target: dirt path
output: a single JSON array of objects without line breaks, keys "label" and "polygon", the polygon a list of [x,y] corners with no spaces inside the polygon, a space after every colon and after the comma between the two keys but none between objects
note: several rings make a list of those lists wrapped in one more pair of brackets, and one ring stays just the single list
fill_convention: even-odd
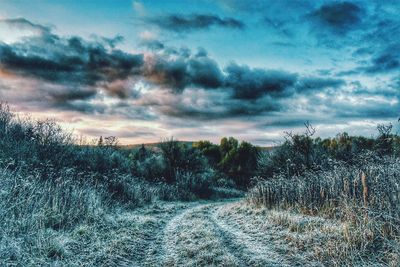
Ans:
[{"label": "dirt path", "polygon": [[223,216],[223,210],[230,206],[233,202],[217,202],[219,203],[196,204],[181,210],[172,215],[154,231],[153,236],[146,247],[144,258],[141,266],[289,266],[287,259],[265,238],[256,232],[252,233],[244,230],[234,221],[230,221],[229,217]]}]

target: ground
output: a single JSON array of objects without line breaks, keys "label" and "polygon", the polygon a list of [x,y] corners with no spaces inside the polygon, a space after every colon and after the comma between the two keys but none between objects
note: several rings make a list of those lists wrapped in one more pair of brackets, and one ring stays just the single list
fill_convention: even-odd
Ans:
[{"label": "ground", "polygon": [[84,223],[64,233],[54,233],[51,254],[52,262],[45,261],[53,266],[220,266],[342,266],[341,262],[335,261],[337,245],[346,230],[346,224],[317,217],[296,214],[285,211],[270,210],[265,208],[258,208],[242,199],[213,202],[202,201],[198,202],[157,202],[147,206],[133,210],[117,210],[105,216],[101,221]]}]

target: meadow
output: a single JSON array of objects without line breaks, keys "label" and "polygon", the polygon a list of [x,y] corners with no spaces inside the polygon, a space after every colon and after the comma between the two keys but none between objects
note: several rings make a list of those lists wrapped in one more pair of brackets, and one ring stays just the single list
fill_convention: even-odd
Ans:
[{"label": "meadow", "polygon": [[379,125],[376,138],[350,136],[345,133],[326,139],[315,137],[315,129],[306,122],[305,132],[300,134],[286,133],[285,140],[278,146],[268,150],[229,137],[216,144],[207,141],[180,142],[171,138],[150,146],[142,145],[132,147],[120,146],[116,137],[103,137],[85,142],[64,131],[52,120],[39,121],[17,117],[4,102],[0,107],[0,266],[282,266],[400,266],[400,137],[392,131],[392,125]]}]

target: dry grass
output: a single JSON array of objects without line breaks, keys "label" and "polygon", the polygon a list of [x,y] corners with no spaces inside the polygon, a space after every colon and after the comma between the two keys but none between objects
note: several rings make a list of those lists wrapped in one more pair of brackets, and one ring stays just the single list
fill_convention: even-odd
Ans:
[{"label": "dry grass", "polygon": [[104,184],[94,184],[90,176],[76,177],[78,174],[71,170],[60,172],[45,180],[40,178],[40,173],[34,173],[28,174],[20,170],[9,171],[5,169],[0,169],[0,266],[40,266],[60,264],[66,266],[118,266],[134,262],[137,247],[143,244],[138,243],[140,232],[152,230],[151,223],[139,216],[135,217],[124,216],[120,214],[133,214],[135,209],[142,212],[144,211],[137,207],[163,197],[164,189],[157,187],[152,187],[144,183],[131,183],[128,194],[130,200],[126,202],[116,201]]},{"label": "dry grass", "polygon": [[[261,206],[257,207],[250,203],[236,203],[219,210],[218,215],[219,219],[228,223],[233,227],[248,235],[257,237],[267,247],[284,257],[290,266],[398,266],[398,255],[394,253],[390,255],[388,254],[385,262],[380,258],[373,254],[368,257],[361,256],[359,249],[352,251],[355,249],[347,239],[349,232],[352,233],[352,223],[309,215],[305,215],[294,211],[272,209]],[[359,233],[353,233],[355,236]]]},{"label": "dry grass", "polygon": [[[336,266],[358,264],[363,265],[367,262],[392,266],[399,266],[400,244],[400,160],[396,158],[387,158],[382,161],[365,164],[362,169],[350,166],[340,166],[329,172],[308,173],[301,177],[294,177],[290,179],[280,178],[260,182],[249,192],[248,201],[253,205],[271,208],[291,209],[306,214],[316,215],[341,221],[340,226],[334,236],[330,238],[323,238],[324,242],[319,250],[316,246],[315,258],[322,262],[327,262]],[[313,226],[308,223],[297,222],[293,223],[293,219],[288,219],[287,214],[271,219],[275,223],[295,232],[310,232]],[[321,244],[315,239],[315,244]]]}]

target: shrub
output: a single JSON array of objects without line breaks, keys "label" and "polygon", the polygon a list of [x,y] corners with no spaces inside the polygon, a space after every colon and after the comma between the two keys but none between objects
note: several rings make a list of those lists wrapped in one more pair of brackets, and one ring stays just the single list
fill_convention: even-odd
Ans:
[{"label": "shrub", "polygon": [[147,153],[146,155],[138,159],[133,161],[132,166],[132,174],[138,177],[142,177],[146,180],[152,182],[159,182],[164,181],[164,176],[167,172],[166,162],[161,154],[157,153]]},{"label": "shrub", "polygon": [[176,178],[176,186],[180,194],[182,199],[189,200],[194,199],[198,197],[203,198],[209,198],[212,193],[211,187],[212,183],[213,173],[211,172],[205,172],[200,174],[196,174],[191,172],[178,172]]},{"label": "shrub", "polygon": [[160,143],[159,147],[160,147],[166,167],[165,172],[165,178],[167,183],[173,183],[177,181],[177,177],[180,173],[185,172],[191,172],[195,174],[199,174],[208,170],[208,166],[206,160],[202,154],[196,149],[192,147],[188,147],[186,144],[182,144],[172,138]]}]

